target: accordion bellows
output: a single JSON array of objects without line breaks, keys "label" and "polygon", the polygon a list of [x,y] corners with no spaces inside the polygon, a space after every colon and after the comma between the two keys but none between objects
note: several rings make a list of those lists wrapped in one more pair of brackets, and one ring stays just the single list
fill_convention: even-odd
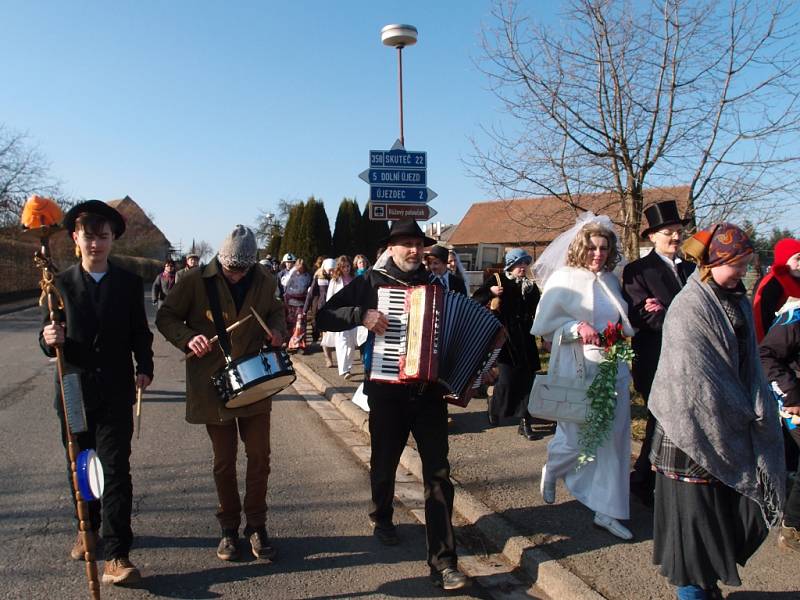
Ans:
[{"label": "accordion bellows", "polygon": [[438,383],[447,389],[446,400],[464,407],[482,382],[484,375],[493,365],[506,338],[505,330],[499,320],[483,306],[463,295],[455,292],[446,292],[438,285],[409,286],[389,286],[378,288],[378,309],[388,317],[389,327],[384,335],[375,337],[371,357],[370,380],[391,383]]}]

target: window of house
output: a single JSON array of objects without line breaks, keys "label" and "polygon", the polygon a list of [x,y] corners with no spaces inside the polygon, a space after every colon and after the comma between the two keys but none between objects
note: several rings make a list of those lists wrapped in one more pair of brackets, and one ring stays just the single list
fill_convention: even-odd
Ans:
[{"label": "window of house", "polygon": [[497,265],[502,262],[503,252],[503,246],[494,244],[484,244],[480,243],[478,247],[476,262],[477,268],[481,270],[485,268]]}]

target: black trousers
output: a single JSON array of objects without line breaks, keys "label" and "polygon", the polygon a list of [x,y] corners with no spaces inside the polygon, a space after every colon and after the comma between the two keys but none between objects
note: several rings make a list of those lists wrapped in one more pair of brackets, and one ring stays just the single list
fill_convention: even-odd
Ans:
[{"label": "black trousers", "polygon": [[417,386],[371,385],[368,393],[370,434],[371,438],[371,472],[372,510],[369,518],[379,526],[392,522],[396,471],[410,432],[414,436],[422,462],[424,490],[428,564],[434,569],[439,570],[458,565],[452,521],[454,490],[450,477],[447,413],[447,406],[440,393],[430,389],[420,394]]},{"label": "black trousers", "polygon": [[[97,454],[103,469],[104,479],[104,489],[102,500],[88,502],[91,525],[92,529],[98,531],[102,523],[105,559],[108,560],[129,555],[133,537],[131,525],[132,499],[132,481],[130,471],[131,442],[133,430],[133,413],[131,405],[116,407],[106,406],[86,412],[88,431],[77,435],[79,450],[94,449]],[[66,430],[60,398],[56,405],[61,425],[62,441],[67,451]],[[75,500],[68,451],[66,452],[69,490]],[[77,506],[75,506],[75,518],[77,519]]]}]

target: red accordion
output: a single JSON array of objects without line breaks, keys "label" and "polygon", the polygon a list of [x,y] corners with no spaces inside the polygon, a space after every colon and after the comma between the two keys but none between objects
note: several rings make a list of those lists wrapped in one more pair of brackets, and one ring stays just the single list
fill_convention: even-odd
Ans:
[{"label": "red accordion", "polygon": [[408,287],[388,286],[379,288],[377,309],[387,316],[390,325],[384,335],[375,337],[371,353],[370,380],[391,383],[438,383],[447,389],[446,397],[449,402],[465,407],[488,370],[492,367],[506,338],[505,330],[499,320],[487,309],[464,295],[453,292],[445,292],[437,284]]}]

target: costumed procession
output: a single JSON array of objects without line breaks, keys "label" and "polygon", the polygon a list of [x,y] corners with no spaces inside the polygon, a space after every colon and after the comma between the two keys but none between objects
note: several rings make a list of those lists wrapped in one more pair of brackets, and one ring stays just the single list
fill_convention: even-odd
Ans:
[{"label": "costumed procession", "polygon": [[[332,12],[301,3],[128,3],[117,6],[17,3],[4,19],[6,79],[0,146],[0,434],[1,463],[0,598],[264,598],[272,600],[435,598],[498,600],[800,600],[800,44],[800,3],[783,0],[574,0],[549,3],[491,0],[459,3],[339,3]],[[428,23],[424,36],[402,16]]]},{"label": "costumed procession", "polygon": [[[775,527],[781,549],[800,557],[800,492],[796,477],[787,479],[787,463],[796,469],[799,412],[800,310],[800,240],[779,240],[774,271],[762,280],[755,297],[763,317],[756,318],[743,283],[755,250],[745,231],[731,223],[717,223],[684,237],[689,220],[681,217],[676,202],[668,199],[647,207],[641,237],[653,243],[649,254],[623,265],[615,224],[608,216],[583,213],[535,259],[523,248],[507,249],[502,267],[471,292],[454,255],[411,220],[392,221],[373,266],[365,256],[318,257],[313,275],[300,257],[285,253],[282,273],[262,259],[253,230],[240,224],[224,237],[215,256],[203,265],[190,256],[181,272],[170,259],[152,286],[156,329],[185,356],[186,422],[204,425],[208,436],[220,534],[215,556],[222,561],[240,561],[243,550],[267,564],[278,560],[280,542],[267,532],[273,399],[296,381],[295,362],[317,353],[342,381],[349,382],[359,361],[365,377],[358,390],[368,415],[371,504],[367,516],[376,540],[386,547],[404,543],[395,521],[395,474],[411,435],[421,458],[427,562],[432,582],[447,592],[465,588],[471,580],[459,567],[448,440],[454,422],[447,405],[464,407],[487,386],[486,428],[498,428],[508,416],[526,440],[549,438],[542,472],[528,474],[546,506],[562,501],[558,483],[587,510],[595,527],[622,541],[637,541],[629,525],[632,494],[653,512],[653,563],[681,598],[719,598],[720,586],[741,586],[739,571]],[[35,262],[42,270],[41,351],[57,358],[56,415],[60,421],[79,532],[68,556],[86,562],[92,596],[99,595],[99,584],[135,585],[147,576],[133,561],[131,443],[141,428],[142,394],[154,380],[153,338],[145,311],[143,281],[109,257],[113,245],[126,231],[126,221],[116,209],[96,199],[74,205],[64,216],[52,200],[34,195],[26,205],[25,232],[42,240]],[[55,275],[48,239],[63,228],[73,238],[79,263]],[[639,392],[649,410],[641,450],[632,457],[631,391]],[[244,445],[246,481],[242,499],[236,476],[238,440]],[[105,562],[98,577],[96,549],[102,545]]]}]

